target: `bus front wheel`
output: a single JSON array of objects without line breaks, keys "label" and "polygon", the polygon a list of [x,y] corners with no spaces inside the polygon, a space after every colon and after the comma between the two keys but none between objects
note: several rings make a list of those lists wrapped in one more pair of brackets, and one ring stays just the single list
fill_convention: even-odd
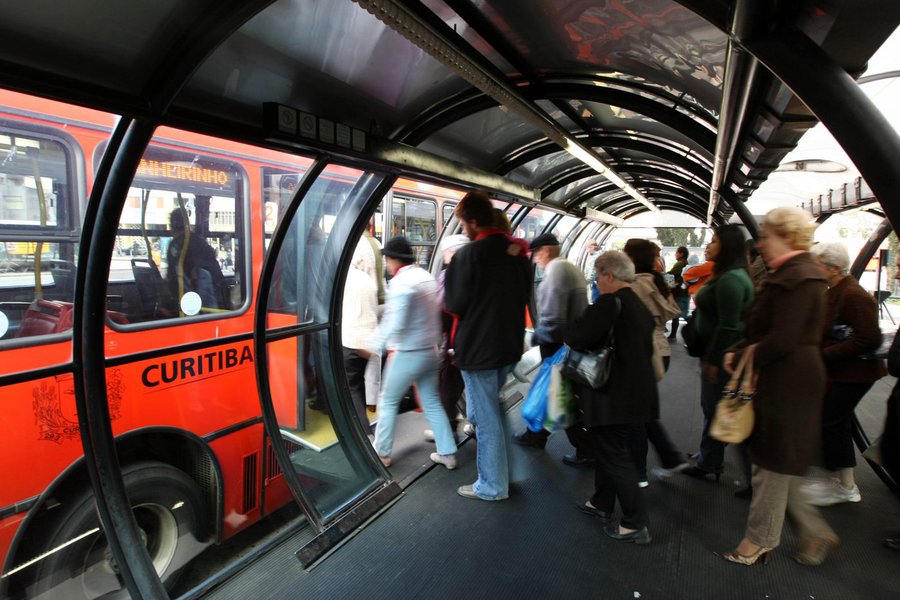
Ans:
[{"label": "bus front wheel", "polygon": [[[184,565],[202,549],[203,515],[203,498],[196,484],[183,472],[164,463],[141,462],[123,468],[123,481],[143,541],[156,571],[164,585],[170,589]],[[64,514],[56,520],[57,525],[47,538],[44,557],[38,564],[36,587],[42,598],[127,598],[118,565],[113,557],[98,519],[93,493],[87,492],[66,505]]]}]

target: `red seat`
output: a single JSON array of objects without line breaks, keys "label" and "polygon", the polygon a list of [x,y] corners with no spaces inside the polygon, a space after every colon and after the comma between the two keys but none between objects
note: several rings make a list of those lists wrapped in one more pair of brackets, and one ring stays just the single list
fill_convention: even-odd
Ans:
[{"label": "red seat", "polygon": [[66,331],[72,328],[73,312],[73,303],[53,300],[35,299],[24,314],[22,321],[14,337],[18,338],[44,335]]},{"label": "red seat", "polygon": [[[73,303],[54,300],[35,299],[25,312],[21,323],[15,334],[15,338],[29,337],[64,332],[72,329],[73,323]],[[116,323],[123,324],[128,323],[128,319],[124,314],[114,311],[108,311],[109,318]]]}]

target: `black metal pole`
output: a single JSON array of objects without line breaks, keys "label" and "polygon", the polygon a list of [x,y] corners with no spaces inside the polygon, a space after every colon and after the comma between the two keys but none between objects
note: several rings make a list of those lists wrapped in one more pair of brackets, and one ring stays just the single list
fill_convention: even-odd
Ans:
[{"label": "black metal pole", "polygon": [[128,500],[116,451],[107,401],[104,333],[108,276],[120,213],[138,163],[155,129],[155,123],[123,119],[116,128],[102,160],[85,217],[79,254],[80,267],[76,273],[73,332],[73,358],[76,404],[87,468],[95,494],[99,517],[105,532],[110,551],[119,567],[125,586],[132,597],[159,600],[169,598],[147,552]]}]

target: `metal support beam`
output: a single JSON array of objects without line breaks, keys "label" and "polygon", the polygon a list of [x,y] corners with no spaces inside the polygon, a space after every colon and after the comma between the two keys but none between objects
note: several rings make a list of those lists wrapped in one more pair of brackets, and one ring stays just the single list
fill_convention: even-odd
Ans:
[{"label": "metal support beam", "polygon": [[826,126],[851,159],[878,198],[892,224],[900,224],[900,204],[897,200],[897,194],[900,189],[900,171],[895,160],[900,154],[900,135],[848,73],[805,35],[793,28],[779,27],[762,38],[746,40],[741,44],[787,85]]},{"label": "metal support beam", "polygon": [[758,66],[757,61],[736,44],[736,40],[744,39],[756,21],[756,14],[750,6],[757,6],[753,2],[739,1],[734,6],[731,36],[728,45],[725,68],[722,100],[715,147],[714,162],[707,215],[707,225],[711,224],[720,196],[720,189],[727,175],[732,169],[736,147],[740,134],[740,129],[744,122]]},{"label": "metal support beam", "polygon": [[510,81],[493,67],[476,58],[471,51],[466,51],[459,35],[447,34],[445,25],[440,29],[399,0],[353,0],[358,5],[399,34],[450,69],[470,84],[496,100],[571,154],[607,178],[622,190],[654,211],[659,211],[656,207],[603,161],[593,149],[583,145],[572,135],[536,104],[526,99]]}]

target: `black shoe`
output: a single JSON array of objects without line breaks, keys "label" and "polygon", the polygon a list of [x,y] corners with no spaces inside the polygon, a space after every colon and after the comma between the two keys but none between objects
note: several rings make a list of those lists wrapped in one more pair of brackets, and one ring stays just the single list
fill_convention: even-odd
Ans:
[{"label": "black shoe", "polygon": [[618,526],[613,526],[609,527],[604,527],[603,532],[609,537],[616,540],[634,543],[638,545],[645,545],[650,543],[652,539],[647,528],[645,527],[630,533],[623,534],[619,532]]},{"label": "black shoe", "polygon": [[752,491],[753,493],[752,487],[748,486],[741,489],[735,492],[734,491],[734,496],[741,499],[745,499],[749,500],[752,499]]},{"label": "black shoe", "polygon": [[513,436],[513,439],[518,445],[540,449],[544,449],[549,436],[549,432],[533,432],[527,429],[523,432]]},{"label": "black shoe", "polygon": [[580,457],[576,454],[567,454],[562,458],[562,462],[567,465],[574,467],[585,467],[594,466],[596,463],[596,459],[589,457]]},{"label": "black shoe", "polygon": [[577,503],[576,505],[579,510],[584,513],[598,518],[602,523],[608,523],[612,521],[612,514],[598,509],[583,503]]},{"label": "black shoe", "polygon": [[900,537],[896,538],[888,538],[884,540],[884,544],[886,547],[896,551],[900,551]]},{"label": "black shoe", "polygon": [[702,479],[707,479],[711,474],[717,483],[719,481],[722,474],[721,472],[713,472],[705,470],[695,465],[691,465],[681,471],[683,473],[692,477]]}]

